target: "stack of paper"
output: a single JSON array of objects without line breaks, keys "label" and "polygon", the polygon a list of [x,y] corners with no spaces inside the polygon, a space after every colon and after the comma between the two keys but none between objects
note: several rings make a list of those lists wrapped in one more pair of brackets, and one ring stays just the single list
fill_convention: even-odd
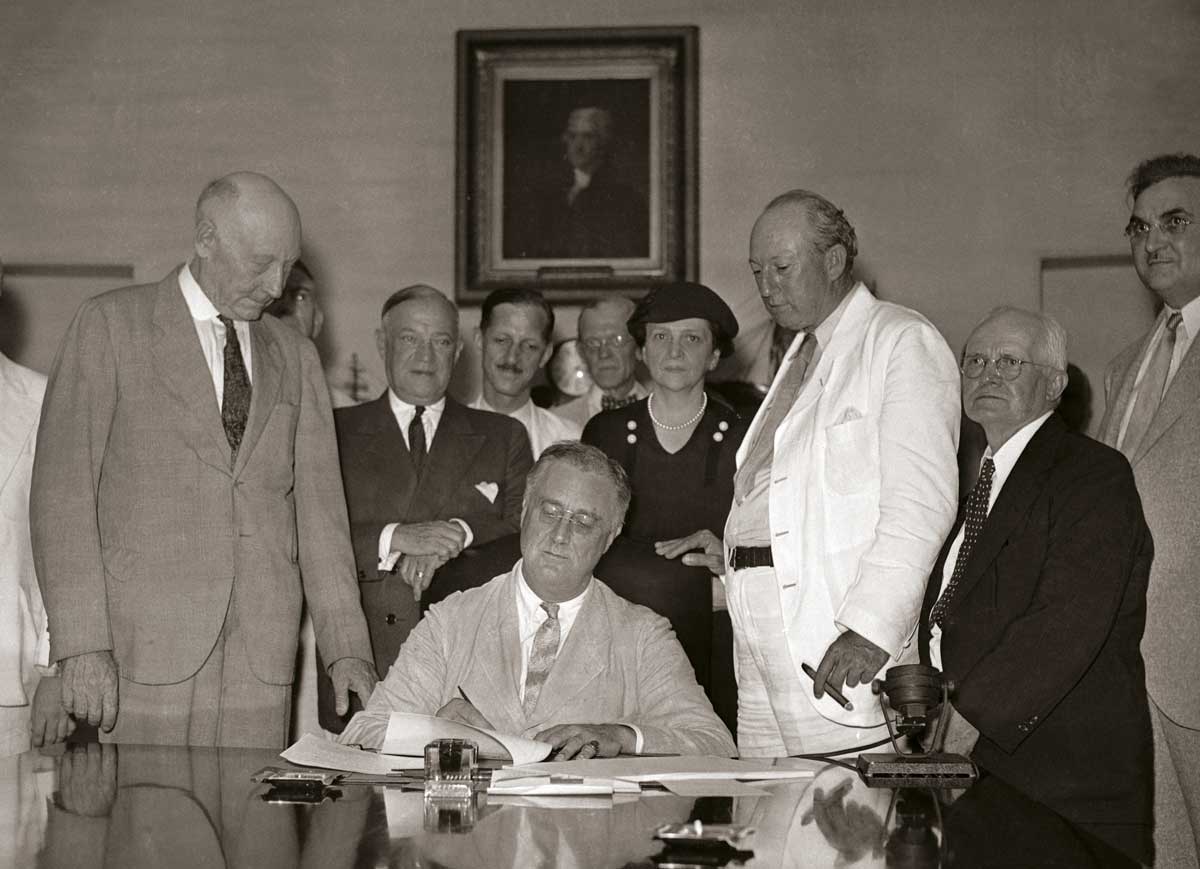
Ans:
[{"label": "stack of paper", "polygon": [[385,754],[423,758],[425,745],[437,739],[456,738],[472,740],[477,744],[480,759],[511,761],[515,764],[526,764],[542,760],[549,756],[553,748],[551,744],[493,730],[479,728],[460,722],[421,714],[393,712],[390,716],[386,737],[381,750]]}]

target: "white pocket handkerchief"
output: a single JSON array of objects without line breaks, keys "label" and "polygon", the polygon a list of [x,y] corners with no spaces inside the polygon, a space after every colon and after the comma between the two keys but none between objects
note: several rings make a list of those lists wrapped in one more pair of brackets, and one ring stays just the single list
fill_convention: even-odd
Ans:
[{"label": "white pocket handkerchief", "polygon": [[852,406],[845,409],[834,424],[839,425],[857,420],[862,418],[862,414],[855,408]]},{"label": "white pocket handkerchief", "polygon": [[475,485],[475,489],[481,493],[490,503],[494,503],[499,491],[498,483],[493,482],[480,482]]}]

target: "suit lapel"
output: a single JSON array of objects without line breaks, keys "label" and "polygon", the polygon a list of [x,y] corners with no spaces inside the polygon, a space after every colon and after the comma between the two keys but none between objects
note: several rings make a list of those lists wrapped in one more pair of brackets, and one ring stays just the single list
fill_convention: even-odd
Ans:
[{"label": "suit lapel", "polygon": [[437,515],[446,501],[458,488],[457,483],[471,465],[476,455],[485,443],[485,435],[473,432],[465,407],[451,398],[446,396],[444,409],[422,472],[420,488],[424,502],[423,509],[428,515]]},{"label": "suit lapel", "polygon": [[234,469],[235,475],[241,472],[261,435],[277,402],[282,383],[282,377],[285,364],[282,351],[276,338],[260,320],[251,324],[252,366],[253,374],[250,405],[246,429],[238,453]]},{"label": "suit lapel", "polygon": [[1195,407],[1200,400],[1200,341],[1193,342],[1170,384],[1154,417],[1133,458],[1131,464],[1136,465],[1153,446],[1180,418],[1188,410]]},{"label": "suit lapel", "polygon": [[[500,588],[498,601],[493,614],[484,620],[475,648],[501,649],[499,656],[490,654],[475,657],[472,663],[478,666],[481,681],[491,695],[491,704],[502,708],[504,717],[514,722],[522,722],[525,716],[519,699],[521,663],[521,650],[515,586],[516,574],[515,567]],[[490,720],[497,721],[502,718],[498,715]]]},{"label": "suit lapel", "polygon": [[966,597],[1001,551],[1015,527],[1021,523],[1028,514],[1030,507],[1045,487],[1049,468],[1054,462],[1058,444],[1066,427],[1056,412],[1046,420],[1026,446],[1010,474],[984,523],[982,530],[968,561],[957,590],[947,609],[952,612]]},{"label": "suit lapel", "polygon": [[178,285],[178,268],[158,284],[153,320],[155,330],[152,351],[158,376],[178,399],[180,411],[192,424],[197,433],[194,444],[198,454],[214,466],[229,470],[230,449],[225,433],[209,367],[204,357],[191,315]]},{"label": "suit lapel", "polygon": [[820,397],[831,378],[835,367],[840,367],[845,356],[861,346],[861,332],[874,298],[863,284],[859,284],[854,287],[829,340],[827,346],[820,348],[820,355],[813,369],[807,373],[805,382],[792,409],[787,416],[789,420],[802,413]]},{"label": "suit lapel", "polygon": [[393,510],[400,521],[410,521],[414,498],[418,490],[418,483],[409,452],[389,402],[388,393],[384,392],[382,396],[368,405],[360,426],[353,434],[357,436],[353,449],[360,451],[362,457],[361,466],[372,470],[371,483],[377,493],[373,503],[387,505],[387,510]]},{"label": "suit lapel", "polygon": [[1123,355],[1127,358],[1117,362],[1113,372],[1118,379],[1112,395],[1106,395],[1106,410],[1099,429],[1099,437],[1102,442],[1115,448],[1120,430],[1121,422],[1131,399],[1138,369],[1146,351],[1148,343],[1155,332],[1152,328],[1141,341],[1126,350]]},{"label": "suit lapel", "polygon": [[606,667],[613,638],[606,608],[602,604],[594,578],[566,641],[562,645],[533,712],[530,723],[553,720],[557,711],[575,699]]}]

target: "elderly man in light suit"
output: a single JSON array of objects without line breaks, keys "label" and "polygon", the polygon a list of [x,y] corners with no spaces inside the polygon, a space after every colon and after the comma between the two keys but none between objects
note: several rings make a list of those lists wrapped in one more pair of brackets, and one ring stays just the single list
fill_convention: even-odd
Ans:
[{"label": "elderly man in light suit", "polygon": [[376,748],[382,743],[391,710],[429,714],[543,740],[557,747],[556,759],[583,758],[644,751],[729,756],[735,751],[729,732],[714,713],[666,619],[621,598],[593,576],[592,569],[620,531],[631,493],[624,470],[593,446],[566,442],[548,446],[529,475],[521,516],[521,558],[510,572],[433,606],[409,636],[386,678],[378,685],[365,711],[354,716],[341,740]]},{"label": "elderly man in light suit", "polygon": [[49,619],[52,659],[62,662],[63,706],[102,728],[102,739],[125,742],[278,747],[285,744],[302,598],[310,604],[318,641],[345,709],[348,689],[365,696],[375,684],[366,626],[359,603],[328,395],[315,347],[262,309],[279,294],[300,246],[300,219],[294,203],[270,178],[252,173],[237,173],[209,184],[197,203],[193,258],[158,283],[113,290],[84,303],[66,335],[48,385],[33,473],[31,515],[35,561]]},{"label": "elderly man in light suit", "polygon": [[1114,358],[1105,375],[1106,410],[1098,433],[1104,442],[1121,450],[1131,463],[1156,548],[1148,588],[1145,636],[1142,644],[1155,738],[1155,842],[1159,866],[1196,865],[1200,846],[1200,504],[1200,345],[1195,340],[1200,322],[1200,156],[1181,154],[1156,157],[1139,165],[1128,180],[1133,208],[1126,229],[1138,277],[1164,304],[1152,329]]},{"label": "elderly man in light suit", "polygon": [[[957,484],[956,448],[960,413],[956,359],[937,330],[915,311],[877,300],[851,273],[857,246],[855,232],[839,208],[815,193],[796,189],[773,199],[755,224],[750,242],[750,265],[766,308],[778,325],[799,331],[739,451],[734,503],[725,530],[727,596],[734,630],[739,699],[738,736],[742,755],[775,756],[831,750],[872,738],[883,714],[867,686],[886,664],[916,661],[915,634],[926,578],[955,516]],[[844,708],[827,693],[826,683],[846,694],[853,708]]]}]

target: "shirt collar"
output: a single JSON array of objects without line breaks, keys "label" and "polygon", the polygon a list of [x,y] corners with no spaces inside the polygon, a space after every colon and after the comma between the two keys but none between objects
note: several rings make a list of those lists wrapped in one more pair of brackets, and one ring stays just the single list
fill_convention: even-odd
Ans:
[{"label": "shirt collar", "polygon": [[178,283],[192,318],[196,320],[206,321],[217,320],[219,312],[197,282],[190,271],[190,266],[186,264],[179,270]]},{"label": "shirt collar", "polygon": [[813,331],[818,343],[818,348],[823,349],[827,348],[834,332],[848,305],[851,298],[855,293],[859,285],[857,282],[845,295],[831,314],[824,319]]},{"label": "shirt collar", "polygon": [[[407,418],[412,416],[415,411],[415,405],[405,402],[396,395],[389,386],[388,394],[390,407],[393,413],[398,419],[402,417]],[[437,401],[425,406],[425,414],[437,418],[442,414],[445,404],[445,396]]]},{"label": "shirt collar", "polygon": [[532,421],[534,405],[531,398],[516,410],[510,413],[506,413],[495,408],[489,404],[481,392],[479,396],[473,405],[474,409],[483,410],[515,418],[527,424]]},{"label": "shirt collar", "polygon": [[990,446],[984,451],[984,459],[991,457],[995,467],[992,486],[993,495],[999,491],[1029,442],[1052,413],[1052,409],[1028,423],[1016,432],[993,455]]},{"label": "shirt collar", "polygon": [[[1185,304],[1179,311],[1182,317],[1182,324],[1188,339],[1193,339],[1200,331],[1200,296]],[[1164,321],[1174,309],[1164,305],[1162,316]]]},{"label": "shirt collar", "polygon": [[[529,586],[523,574],[523,558],[515,567],[516,575],[517,599],[520,618],[520,624],[524,626],[523,634],[527,635],[534,632],[544,617],[544,612],[541,607],[543,601]],[[578,613],[594,581],[590,579],[582,592],[574,598],[558,604],[558,617],[561,622],[571,622]]]}]

